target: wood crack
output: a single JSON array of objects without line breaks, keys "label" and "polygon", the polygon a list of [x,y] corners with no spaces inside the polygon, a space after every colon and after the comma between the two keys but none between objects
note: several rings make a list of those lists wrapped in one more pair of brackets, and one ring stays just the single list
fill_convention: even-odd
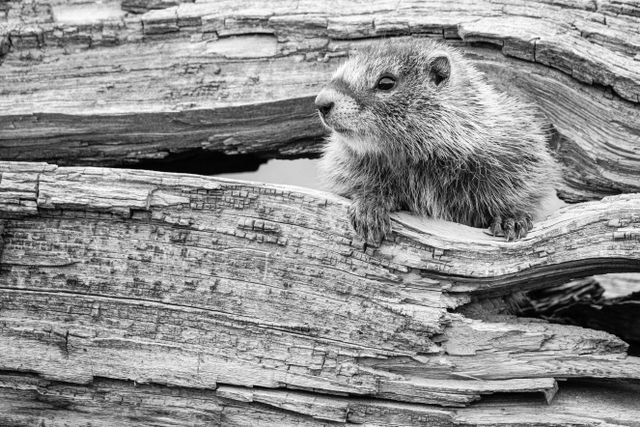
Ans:
[{"label": "wood crack", "polygon": [[[195,426],[214,425],[231,422],[238,425],[246,425],[246,417],[260,419],[276,425],[295,424],[309,426],[359,424],[368,420],[380,425],[386,425],[401,417],[408,423],[419,425],[424,423],[457,426],[483,425],[485,419],[501,425],[522,425],[526,421],[545,426],[585,426],[610,421],[611,410],[618,410],[625,419],[618,422],[633,421],[638,411],[632,404],[636,388],[632,385],[617,385],[605,382],[571,382],[560,385],[562,392],[550,405],[542,407],[535,399],[520,397],[507,400],[500,395],[484,399],[474,405],[473,409],[449,409],[420,404],[400,403],[389,400],[350,396],[335,397],[321,396],[299,391],[282,389],[247,388],[221,384],[214,390],[183,387],[171,387],[172,393],[167,396],[168,387],[162,384],[135,384],[130,381],[97,378],[90,384],[82,386],[65,382],[45,380],[36,376],[13,371],[2,371],[0,378],[0,404],[11,404],[15,411],[3,411],[0,418],[5,423],[14,423],[24,420],[28,413],[33,421],[35,415],[25,410],[33,393],[37,396],[42,418],[53,415],[70,423],[99,419],[109,424],[130,424],[143,417],[152,422],[157,421],[190,422]],[[14,390],[10,389],[18,380],[24,384],[23,388]],[[589,405],[590,411],[583,411],[580,403]],[[132,414],[133,408],[138,408],[135,419]],[[546,413],[546,419],[540,416],[542,411]],[[509,411],[503,409],[508,403]],[[167,395],[159,400],[158,395]]]},{"label": "wood crack", "polygon": [[[147,299],[116,296],[76,292],[63,289],[51,289],[45,290],[25,289],[6,287],[0,287],[0,290],[28,294],[40,294],[53,296],[60,295],[71,295],[80,296],[107,302],[112,301],[120,301],[127,304],[144,306],[163,307],[180,311],[199,312],[206,312],[222,316],[231,320],[238,321],[241,323],[250,324],[262,329],[271,329],[296,336],[305,337],[311,331],[307,330],[305,334],[301,332],[309,328],[301,327],[296,327],[292,325],[281,325],[268,323],[248,317],[199,306],[195,306],[182,304],[157,301]],[[355,350],[363,350],[383,357],[410,356],[414,354],[413,352],[399,352],[364,346],[348,342],[320,336],[314,334],[314,339],[321,343],[336,343]],[[68,343],[69,331],[66,331],[64,347],[68,358]]]}]

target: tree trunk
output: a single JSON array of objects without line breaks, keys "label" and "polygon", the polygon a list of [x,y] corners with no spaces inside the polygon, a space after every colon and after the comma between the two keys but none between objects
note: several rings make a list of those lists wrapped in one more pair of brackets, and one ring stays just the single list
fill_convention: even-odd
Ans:
[{"label": "tree trunk", "polygon": [[[618,193],[640,191],[640,157],[637,150],[640,132],[640,68],[638,64],[640,8],[635,4],[612,0],[557,1],[535,0],[520,4],[505,0],[485,0],[453,4],[447,1],[417,2],[374,1],[365,3],[274,0],[269,2],[200,1],[196,3],[171,0],[85,3],[54,0],[46,4],[13,0],[2,3],[7,17],[0,25],[0,51],[3,86],[0,101],[0,158],[7,160],[43,160],[57,163],[113,166],[160,159],[171,160],[176,153],[192,152],[255,153],[269,157],[316,156],[323,131],[313,112],[312,98],[349,50],[372,38],[399,36],[437,37],[462,48],[499,88],[520,94],[536,103],[554,127],[554,146],[566,172],[559,194],[567,201],[587,200]],[[146,13],[138,15],[126,14],[123,10]]]},{"label": "tree trunk", "polygon": [[[468,317],[460,309],[473,300],[530,289],[586,275],[621,270],[640,271],[640,195],[621,195],[565,208],[539,224],[523,241],[509,243],[463,225],[394,214],[392,240],[377,248],[366,248],[353,234],[347,221],[347,200],[329,194],[298,188],[155,172],[0,162],[0,207],[3,241],[0,267],[0,420],[9,424],[29,424],[51,419],[56,423],[111,425],[126,421],[150,424],[317,425],[330,422],[380,425],[430,423],[449,425],[591,425],[596,422],[634,423],[639,419],[638,386],[609,380],[640,380],[640,358],[626,355],[627,344],[609,333],[509,316]],[[573,379],[555,400],[557,380]],[[597,377],[595,385],[577,381]]]}]

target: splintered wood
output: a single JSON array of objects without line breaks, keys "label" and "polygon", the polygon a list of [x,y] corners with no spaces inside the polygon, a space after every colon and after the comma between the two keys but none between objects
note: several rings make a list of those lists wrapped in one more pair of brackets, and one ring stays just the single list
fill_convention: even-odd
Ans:
[{"label": "splintered wood", "polygon": [[[596,400],[597,391],[569,387],[567,395],[554,400],[560,378],[640,379],[640,359],[626,355],[627,344],[614,336],[600,331],[507,317],[491,321],[468,318],[455,310],[477,295],[506,293],[607,269],[640,270],[640,195],[624,195],[565,208],[536,227],[522,242],[509,243],[462,225],[435,222],[419,231],[414,218],[404,213],[393,218],[394,240],[377,249],[365,248],[349,228],[346,200],[330,194],[297,188],[155,172],[0,162],[0,207],[3,243],[0,264],[0,408],[19,408],[0,412],[7,423],[49,413],[58,405],[65,409],[60,415],[80,423],[91,411],[105,426],[123,417],[149,413],[149,425],[160,414],[153,396],[161,395],[168,405],[161,414],[174,422],[205,423],[218,417],[236,425],[280,424],[319,425],[326,421],[383,423],[396,419],[409,423],[428,420],[453,426],[502,422],[509,425],[589,423],[606,417],[596,403],[590,416],[578,413],[570,395]],[[496,422],[494,400],[471,403],[493,393],[513,394],[516,411]],[[187,401],[204,414],[197,421],[180,409]],[[614,402],[615,408],[638,415],[629,398]],[[39,410],[23,406],[24,395],[38,396]],[[113,402],[122,402],[124,413],[112,414]],[[634,389],[617,390],[624,396],[634,396]],[[137,410],[129,406],[132,400],[145,403]],[[151,385],[135,389],[129,382]],[[545,400],[551,405],[534,411]]]},{"label": "splintered wood", "polygon": [[4,80],[0,100],[0,158],[7,160],[41,160],[70,165],[124,165],[147,160],[168,159],[180,152],[260,153],[275,157],[318,156],[323,130],[314,113],[313,98],[351,48],[384,37],[435,37],[462,48],[496,86],[511,93],[516,92],[536,103],[553,126],[554,147],[565,169],[565,179],[559,189],[564,200],[581,201],[624,192],[640,192],[640,159],[637,149],[640,139],[640,68],[638,64],[640,45],[640,9],[636,3],[610,0],[512,2],[505,0],[462,1],[419,1],[325,2],[310,0],[234,1],[180,0],[79,2],[56,0],[45,3],[11,0],[0,3],[0,69]]}]

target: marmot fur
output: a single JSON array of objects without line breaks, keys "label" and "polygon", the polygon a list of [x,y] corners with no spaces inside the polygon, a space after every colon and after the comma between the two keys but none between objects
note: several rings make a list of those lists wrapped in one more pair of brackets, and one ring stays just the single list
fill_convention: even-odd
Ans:
[{"label": "marmot fur", "polygon": [[329,84],[319,93],[315,101],[322,121],[331,131],[320,166],[334,191],[352,199],[350,217],[355,230],[369,242],[378,243],[390,233],[389,212],[403,210],[478,227],[489,227],[492,233],[513,240],[525,236],[532,226],[532,214],[543,196],[548,195],[556,181],[557,169],[547,147],[547,132],[534,107],[514,97],[498,91],[485,80],[480,72],[456,49],[427,39],[399,42],[390,40],[373,44],[356,52],[337,70]]}]

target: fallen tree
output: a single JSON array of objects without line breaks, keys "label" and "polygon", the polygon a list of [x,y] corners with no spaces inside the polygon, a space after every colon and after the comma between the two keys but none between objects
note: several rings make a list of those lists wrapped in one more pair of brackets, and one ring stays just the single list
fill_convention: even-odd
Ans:
[{"label": "fallen tree", "polygon": [[[627,344],[605,332],[508,316],[496,316],[487,308],[480,317],[464,314],[463,306],[477,299],[536,288],[582,276],[613,271],[640,271],[640,195],[628,194],[567,207],[539,224],[523,241],[508,243],[466,226],[396,214],[393,219],[393,240],[369,249],[351,232],[346,215],[348,201],[330,194],[297,188],[155,172],[4,162],[0,164],[0,211],[2,220],[0,276],[0,409],[5,423],[26,423],[52,417],[56,422],[94,419],[108,425],[119,420],[200,424],[217,420],[241,425],[280,424],[316,425],[331,421],[410,424],[429,421],[454,425],[580,425],[637,420],[637,386],[606,382],[640,380],[640,359],[626,354]],[[595,386],[572,382],[554,401],[560,379],[600,378]],[[511,397],[481,398],[492,393]],[[617,400],[606,400],[615,391]]]},{"label": "fallen tree", "polygon": [[0,17],[0,66],[4,81],[0,103],[0,158],[7,160],[40,160],[69,165],[122,165],[161,160],[170,161],[176,153],[256,153],[264,157],[316,156],[323,130],[314,115],[312,98],[350,48],[374,38],[397,36],[437,37],[463,48],[496,85],[511,92],[517,91],[537,104],[555,128],[555,147],[566,171],[559,195],[567,201],[587,200],[618,193],[640,191],[640,165],[638,156],[640,73],[637,66],[639,9],[636,5],[615,0],[556,1],[538,0],[519,5],[509,1],[476,1],[453,5],[446,1],[354,4],[279,0],[267,2],[236,1],[70,2],[54,1],[44,4],[11,0],[2,3],[7,18]]},{"label": "fallen tree", "polygon": [[[568,303],[567,296],[599,295],[593,287],[567,287],[565,282],[598,273],[640,270],[640,195],[628,194],[568,207],[539,223],[524,241],[510,244],[468,227],[398,214],[393,217],[393,240],[371,249],[353,235],[346,219],[346,201],[329,194],[296,188],[145,171],[55,166],[44,163],[1,162],[0,173],[0,424],[184,425],[316,425],[365,423],[369,425],[578,425],[638,423],[640,359],[628,355],[625,340],[638,339],[631,323],[638,303],[635,296],[612,301]],[[449,2],[372,2],[366,5],[282,1],[260,2],[201,1],[0,2],[0,68],[3,78],[0,101],[0,157],[4,160],[42,160],[69,165],[153,165],[186,153],[256,154],[262,158],[317,156],[322,132],[310,101],[348,50],[379,37],[435,37],[460,47],[497,86],[535,101],[554,126],[552,144],[565,170],[559,196],[573,202],[639,190],[638,157],[640,74],[637,65],[639,8],[616,0],[571,2],[538,0],[520,6],[507,1],[479,1],[453,7]],[[554,320],[601,327],[617,334],[513,316],[533,312]]]}]

